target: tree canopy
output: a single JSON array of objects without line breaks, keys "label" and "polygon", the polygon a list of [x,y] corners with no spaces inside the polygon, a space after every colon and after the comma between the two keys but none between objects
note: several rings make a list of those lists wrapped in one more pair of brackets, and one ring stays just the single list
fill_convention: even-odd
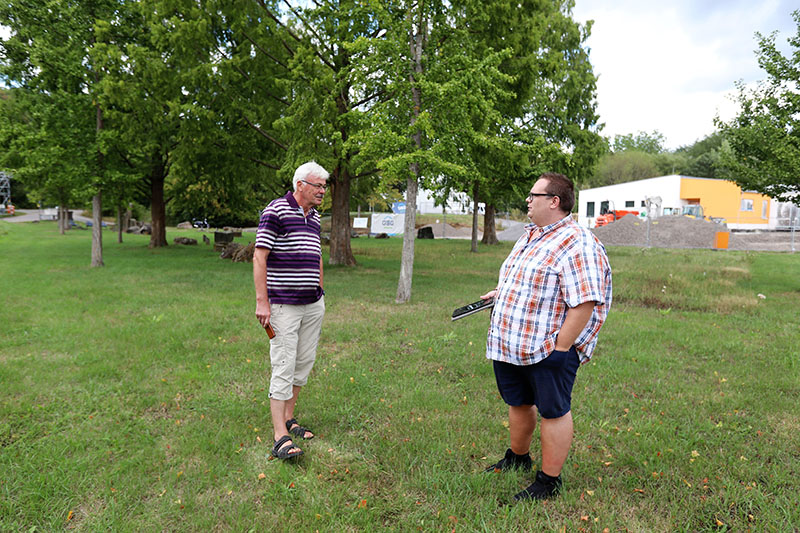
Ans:
[{"label": "tree canopy", "polygon": [[722,164],[730,173],[731,177],[742,189],[756,191],[783,201],[797,201],[797,195],[800,190],[800,9],[793,12],[792,16],[797,25],[797,33],[788,39],[792,52],[786,57],[777,48],[775,33],[765,36],[758,33],[759,43],[757,53],[759,64],[768,77],[751,90],[743,82],[738,84],[738,103],[740,107],[738,115],[729,122],[718,121],[718,125],[729,147],[722,151]]},{"label": "tree canopy", "polygon": [[0,22],[12,31],[2,43],[1,71],[12,95],[1,104],[0,142],[7,148],[4,161],[37,197],[65,204],[82,201],[102,189],[116,206],[133,199],[150,204],[153,227],[151,246],[165,246],[166,215],[206,217],[220,221],[256,219],[259,208],[288,189],[296,165],[313,158],[331,171],[331,263],[355,264],[349,245],[352,189],[362,198],[388,187],[412,193],[419,182],[436,192],[465,191],[494,207],[518,200],[520,181],[546,169],[560,170],[582,182],[605,148],[597,123],[595,78],[584,44],[591,27],[573,21],[571,0],[385,2],[340,0],[330,2],[246,1],[97,0],[78,3],[8,3],[0,7]]}]

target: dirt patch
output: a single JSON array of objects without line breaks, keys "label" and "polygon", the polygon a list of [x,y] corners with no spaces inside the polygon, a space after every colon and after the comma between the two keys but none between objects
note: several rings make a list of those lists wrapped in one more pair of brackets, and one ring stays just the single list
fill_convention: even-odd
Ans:
[{"label": "dirt patch", "polygon": [[648,246],[666,248],[715,248],[715,239],[718,232],[729,233],[728,249],[733,250],[760,251],[800,252],[800,232],[772,231],[730,231],[725,224],[719,224],[703,220],[680,216],[668,216],[648,221],[639,217],[628,215],[603,227],[595,228],[591,230],[605,246]]},{"label": "dirt patch", "polygon": [[718,232],[729,232],[726,225],[683,216],[663,217],[650,221],[631,215],[627,215],[616,221],[602,227],[591,229],[604,245],[621,246],[648,246],[668,248],[714,248],[715,238]]}]

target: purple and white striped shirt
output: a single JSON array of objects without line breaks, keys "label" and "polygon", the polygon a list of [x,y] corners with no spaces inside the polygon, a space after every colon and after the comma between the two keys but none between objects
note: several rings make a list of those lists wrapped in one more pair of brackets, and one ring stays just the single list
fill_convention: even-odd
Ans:
[{"label": "purple and white striped shirt", "polygon": [[286,195],[271,202],[262,212],[256,238],[256,247],[270,250],[267,259],[267,286],[270,303],[277,304],[303,305],[317,302],[323,294],[320,284],[321,245],[320,240],[320,214],[312,207],[306,217],[290,190]]}]

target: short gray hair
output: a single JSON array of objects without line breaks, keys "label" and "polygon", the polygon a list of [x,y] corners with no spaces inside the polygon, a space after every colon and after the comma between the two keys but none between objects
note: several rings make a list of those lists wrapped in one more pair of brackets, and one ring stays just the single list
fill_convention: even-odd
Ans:
[{"label": "short gray hair", "polygon": [[310,161],[299,166],[294,173],[293,182],[294,190],[297,190],[297,185],[299,181],[304,180],[311,176],[313,176],[327,181],[329,174],[323,167],[314,161]]}]

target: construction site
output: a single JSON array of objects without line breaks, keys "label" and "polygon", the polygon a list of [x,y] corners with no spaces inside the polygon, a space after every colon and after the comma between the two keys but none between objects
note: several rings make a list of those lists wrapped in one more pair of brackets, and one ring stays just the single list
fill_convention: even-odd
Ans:
[{"label": "construction site", "polygon": [[730,231],[726,224],[687,216],[664,216],[654,219],[628,215],[591,230],[605,246],[626,246],[672,248],[694,248],[789,252],[800,251],[800,228],[790,228],[785,231]]}]

